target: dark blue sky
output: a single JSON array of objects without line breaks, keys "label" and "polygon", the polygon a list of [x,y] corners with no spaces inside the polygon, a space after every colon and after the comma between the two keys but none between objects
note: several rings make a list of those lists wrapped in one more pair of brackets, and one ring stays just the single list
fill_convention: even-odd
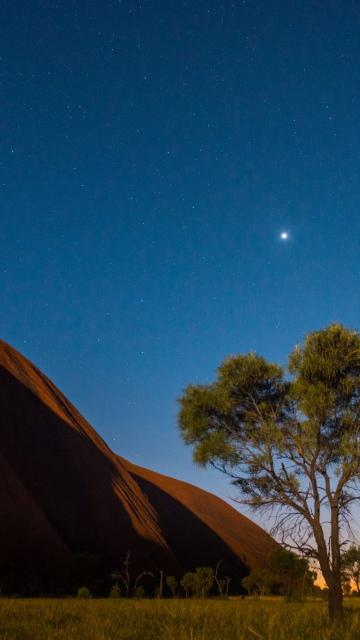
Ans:
[{"label": "dark blue sky", "polygon": [[[194,468],[190,451],[181,444],[176,428],[177,398],[188,382],[210,381],[218,364],[226,354],[254,350],[284,364],[287,354],[306,332],[336,320],[359,329],[360,145],[360,11],[358,2],[292,0],[288,2],[256,1],[247,2],[70,0],[2,0],[0,7],[1,152],[0,159],[0,237],[1,336],[38,364],[72,400],[116,451],[136,462],[196,483],[225,496],[231,492],[227,481],[217,474]],[[291,233],[287,243],[278,239],[282,229]]]}]

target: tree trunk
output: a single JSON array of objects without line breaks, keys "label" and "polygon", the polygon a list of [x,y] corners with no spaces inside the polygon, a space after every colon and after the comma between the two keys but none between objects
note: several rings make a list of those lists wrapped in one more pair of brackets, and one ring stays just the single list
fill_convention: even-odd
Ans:
[{"label": "tree trunk", "polygon": [[328,609],[330,622],[337,622],[342,620],[343,616],[343,598],[340,578],[339,580],[334,580],[330,586],[329,584],[328,603]]},{"label": "tree trunk", "polygon": [[331,570],[327,556],[322,547],[319,546],[319,562],[325,582],[328,588],[328,611],[330,622],[340,621],[343,617],[343,598],[341,580],[341,574],[339,570],[335,573]]},{"label": "tree trunk", "polygon": [[339,511],[338,498],[336,495],[331,502],[331,572],[332,574],[329,586],[328,606],[329,610],[329,617],[331,622],[340,621],[343,617],[343,600],[341,580],[341,558],[339,532]]}]

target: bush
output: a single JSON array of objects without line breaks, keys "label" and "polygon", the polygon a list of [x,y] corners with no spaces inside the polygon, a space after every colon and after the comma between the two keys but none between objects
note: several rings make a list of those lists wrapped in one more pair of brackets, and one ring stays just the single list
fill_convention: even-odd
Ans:
[{"label": "bush", "polygon": [[134,597],[139,599],[144,598],[145,594],[145,590],[143,586],[139,585],[138,587],[137,585],[134,595]]},{"label": "bush", "polygon": [[171,593],[174,598],[176,596],[178,587],[178,583],[177,579],[173,576],[167,576],[166,579],[166,584]]},{"label": "bush", "polygon": [[262,596],[267,595],[271,592],[274,587],[276,583],[276,577],[272,574],[270,570],[266,568],[256,568],[251,571],[249,575],[242,579],[242,586],[248,591],[249,595],[254,593],[258,593]]},{"label": "bush", "polygon": [[93,597],[90,591],[87,587],[83,586],[84,587],[80,587],[77,592],[77,598],[86,599]]},{"label": "bush", "polygon": [[120,598],[121,596],[121,591],[120,587],[118,583],[115,583],[112,587],[110,591],[109,596],[111,598]]}]

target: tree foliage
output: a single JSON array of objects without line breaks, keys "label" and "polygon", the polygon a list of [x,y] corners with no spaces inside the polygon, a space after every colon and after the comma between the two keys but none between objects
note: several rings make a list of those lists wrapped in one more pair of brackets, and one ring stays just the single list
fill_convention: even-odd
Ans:
[{"label": "tree foliage", "polygon": [[191,595],[203,598],[209,594],[214,582],[214,570],[210,567],[199,567],[193,572],[189,572],[185,573],[181,581],[181,585],[187,596]]},{"label": "tree foliage", "polygon": [[347,582],[351,584],[352,581],[355,584],[358,594],[360,594],[360,546],[352,545],[343,553],[342,558],[342,565],[344,576]]},{"label": "tree foliage", "polygon": [[300,557],[293,552],[285,549],[279,548],[271,554],[267,567],[253,569],[248,576],[242,580],[242,585],[246,588],[249,593],[258,593],[263,596],[272,593],[281,593],[290,598],[302,599],[307,593],[311,592],[314,580],[316,579],[316,573],[310,570],[308,560]]},{"label": "tree foliage", "polygon": [[274,582],[279,585],[282,593],[290,598],[302,598],[312,590],[313,584],[317,576],[316,572],[312,571],[309,566],[309,561],[286,549],[277,549],[271,555],[269,561],[270,570],[274,578]]},{"label": "tree foliage", "polygon": [[179,424],[184,441],[194,447],[194,459],[198,464],[211,465],[231,476],[240,493],[240,500],[255,510],[269,510],[275,519],[274,533],[290,548],[318,561],[329,591],[329,614],[332,619],[342,617],[341,566],[341,547],[344,542],[344,529],[349,520],[353,501],[359,498],[360,453],[360,337],[358,333],[335,324],[307,336],[303,345],[298,345],[291,354],[287,371],[254,353],[227,358],[219,368],[217,379],[210,385],[189,385],[180,400]]},{"label": "tree foliage", "polygon": [[250,595],[258,592],[262,596],[269,595],[274,588],[276,584],[276,578],[269,568],[263,567],[265,568],[257,568],[252,570],[249,575],[242,579],[242,583],[243,587],[247,590]]}]

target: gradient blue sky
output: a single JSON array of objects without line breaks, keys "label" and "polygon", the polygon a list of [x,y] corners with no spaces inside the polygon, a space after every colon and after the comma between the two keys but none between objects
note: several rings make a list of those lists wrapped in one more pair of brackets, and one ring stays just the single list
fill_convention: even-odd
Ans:
[{"label": "gradient blue sky", "polygon": [[[214,472],[200,470],[193,466],[191,450],[181,443],[176,427],[177,399],[188,382],[210,382],[219,363],[228,354],[253,350],[284,364],[291,348],[308,332],[335,320],[359,329],[360,237],[360,10],[358,2],[293,0],[289,2],[255,1],[250,2],[69,0],[2,0],[0,7],[0,146],[0,266],[1,336],[40,366],[69,397],[116,451],[137,463],[195,483],[226,497],[232,493],[228,481]],[[291,233],[287,243],[278,239],[282,229]]]}]

